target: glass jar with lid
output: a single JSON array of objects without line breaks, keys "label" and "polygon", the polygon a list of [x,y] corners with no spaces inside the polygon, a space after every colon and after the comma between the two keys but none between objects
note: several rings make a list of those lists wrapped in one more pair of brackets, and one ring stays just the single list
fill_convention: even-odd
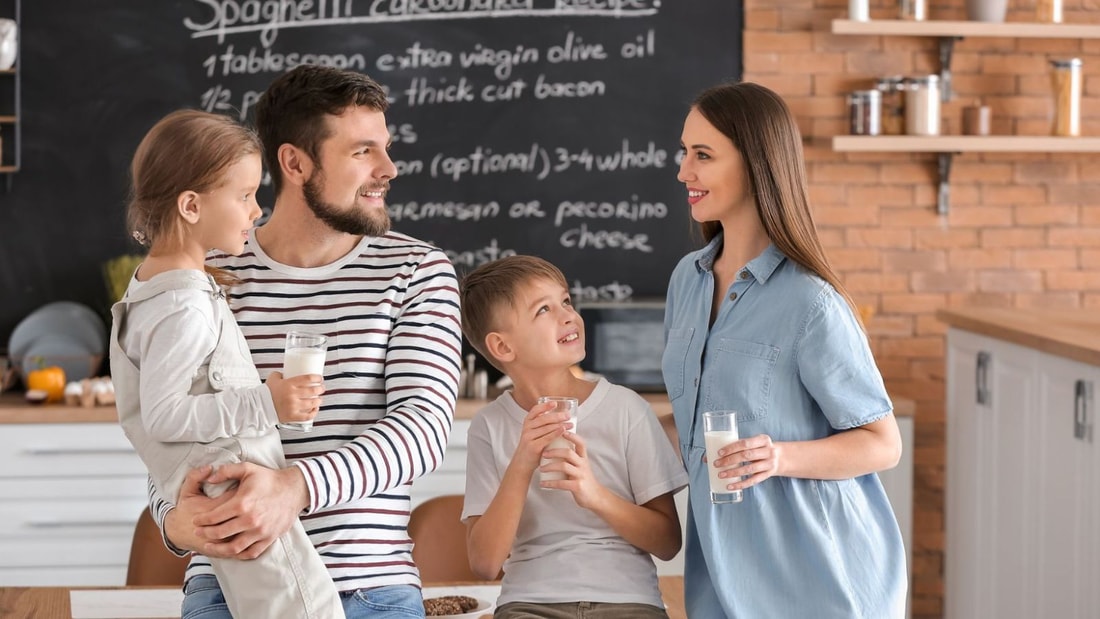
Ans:
[{"label": "glass jar with lid", "polygon": [[1068,59],[1051,61],[1052,69],[1052,84],[1054,92],[1054,120],[1052,130],[1053,135],[1058,136],[1076,137],[1081,135],[1080,119],[1082,88],[1082,61],[1079,57]]},{"label": "glass jar with lid", "polygon": [[940,121],[941,117],[940,104],[941,98],[940,91],[939,76],[934,74],[923,76],[911,77],[906,79],[905,105],[906,133],[912,135],[934,136],[940,134]]},{"label": "glass jar with lid", "polygon": [[905,104],[905,98],[906,82],[904,76],[889,76],[878,78],[875,83],[875,87],[881,94],[881,118],[882,134],[887,135],[901,135],[906,133]]}]

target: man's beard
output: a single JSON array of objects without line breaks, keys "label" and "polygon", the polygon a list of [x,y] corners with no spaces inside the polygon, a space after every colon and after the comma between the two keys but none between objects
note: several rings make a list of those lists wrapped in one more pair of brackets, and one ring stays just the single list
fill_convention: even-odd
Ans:
[{"label": "man's beard", "polygon": [[[323,189],[324,173],[319,168],[303,186],[303,196],[307,204],[316,217],[336,231],[354,235],[383,236],[390,230],[391,224],[390,218],[385,208],[363,210],[353,206],[345,211],[330,203],[326,202],[320,197]],[[370,188],[370,190],[384,190],[388,187],[384,183]]]}]

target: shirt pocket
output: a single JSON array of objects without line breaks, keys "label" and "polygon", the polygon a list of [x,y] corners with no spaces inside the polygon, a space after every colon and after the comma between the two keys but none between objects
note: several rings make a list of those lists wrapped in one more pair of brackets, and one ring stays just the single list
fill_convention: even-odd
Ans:
[{"label": "shirt pocket", "polygon": [[772,345],[730,338],[720,338],[716,347],[716,364],[721,370],[718,376],[710,377],[707,387],[706,400],[707,410],[730,409],[742,411],[745,417],[739,419],[739,429],[744,437],[757,433],[740,426],[741,422],[752,422],[765,419],[769,415],[770,390],[775,365],[781,351]]},{"label": "shirt pocket", "polygon": [[662,372],[668,396],[671,400],[677,399],[684,393],[685,371],[686,361],[695,328],[676,328],[669,331],[662,357]]}]

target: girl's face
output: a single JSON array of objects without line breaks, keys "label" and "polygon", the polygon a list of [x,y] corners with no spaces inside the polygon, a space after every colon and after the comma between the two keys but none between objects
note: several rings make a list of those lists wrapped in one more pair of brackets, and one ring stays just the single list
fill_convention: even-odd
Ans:
[{"label": "girl's face", "polygon": [[692,218],[697,222],[722,221],[747,208],[755,210],[755,205],[743,158],[730,139],[713,126],[699,111],[693,108],[686,118],[681,139],[681,147],[684,153],[677,178],[686,185]]},{"label": "girl's face", "polygon": [[257,153],[245,155],[228,169],[222,182],[217,188],[199,195],[196,199],[199,206],[199,221],[193,229],[196,236],[196,240],[205,249],[216,249],[234,255],[242,253],[251,228],[262,212],[256,201],[256,193],[261,182],[262,170],[261,156]]}]

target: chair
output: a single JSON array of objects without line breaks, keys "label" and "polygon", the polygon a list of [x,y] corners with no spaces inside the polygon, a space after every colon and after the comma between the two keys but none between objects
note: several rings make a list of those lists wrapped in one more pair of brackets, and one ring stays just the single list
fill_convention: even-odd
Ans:
[{"label": "chair", "polygon": [[148,510],[143,509],[135,527],[130,553],[126,582],[127,586],[183,586],[184,575],[190,557],[177,557],[165,547],[161,533]]},{"label": "chair", "polygon": [[420,572],[422,582],[429,583],[471,581],[482,580],[470,569],[466,545],[466,528],[460,519],[464,499],[463,495],[444,495],[431,498],[414,508],[410,516],[408,532],[414,543],[413,558]]}]

